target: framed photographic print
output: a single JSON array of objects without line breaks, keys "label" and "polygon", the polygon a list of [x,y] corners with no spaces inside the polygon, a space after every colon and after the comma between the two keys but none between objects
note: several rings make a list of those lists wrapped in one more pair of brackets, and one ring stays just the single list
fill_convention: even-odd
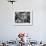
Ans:
[{"label": "framed photographic print", "polygon": [[20,26],[28,26],[32,25],[32,11],[16,11],[15,14],[15,25]]}]

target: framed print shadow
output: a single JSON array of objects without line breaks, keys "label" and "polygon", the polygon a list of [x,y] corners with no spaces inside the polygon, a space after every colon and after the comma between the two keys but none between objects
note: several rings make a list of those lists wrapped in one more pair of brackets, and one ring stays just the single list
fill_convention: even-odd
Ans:
[{"label": "framed print shadow", "polygon": [[15,25],[18,26],[31,26],[32,24],[32,20],[33,22],[32,17],[33,19],[32,15],[32,11],[16,11],[15,14]]}]

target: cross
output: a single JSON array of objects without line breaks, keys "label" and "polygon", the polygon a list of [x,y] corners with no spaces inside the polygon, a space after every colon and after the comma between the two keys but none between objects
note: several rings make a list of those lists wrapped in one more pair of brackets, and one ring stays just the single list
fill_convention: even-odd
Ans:
[{"label": "cross", "polygon": [[17,1],[15,1],[11,0],[7,2],[11,2],[12,4]]}]

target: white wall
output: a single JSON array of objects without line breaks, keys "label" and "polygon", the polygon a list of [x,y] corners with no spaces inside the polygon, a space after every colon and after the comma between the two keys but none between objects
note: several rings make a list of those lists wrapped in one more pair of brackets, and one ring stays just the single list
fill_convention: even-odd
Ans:
[{"label": "white wall", "polygon": [[[42,41],[46,40],[46,0],[17,0],[15,4],[14,2],[13,6],[11,3],[7,2],[7,0],[0,0],[0,40],[8,40],[15,39],[17,36],[18,32],[26,32],[30,34],[31,34],[31,38],[35,40],[39,40],[37,41],[44,40]],[[32,8],[33,12],[33,25],[31,26],[16,26],[14,25],[14,21],[15,11],[18,10],[31,10]]]}]

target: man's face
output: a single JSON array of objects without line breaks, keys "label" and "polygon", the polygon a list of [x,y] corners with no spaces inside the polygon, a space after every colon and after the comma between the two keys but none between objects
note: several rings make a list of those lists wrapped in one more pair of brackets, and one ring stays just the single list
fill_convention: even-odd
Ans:
[{"label": "man's face", "polygon": [[22,13],[21,15],[21,19],[24,19],[22,20],[27,19],[27,17],[26,13]]}]

